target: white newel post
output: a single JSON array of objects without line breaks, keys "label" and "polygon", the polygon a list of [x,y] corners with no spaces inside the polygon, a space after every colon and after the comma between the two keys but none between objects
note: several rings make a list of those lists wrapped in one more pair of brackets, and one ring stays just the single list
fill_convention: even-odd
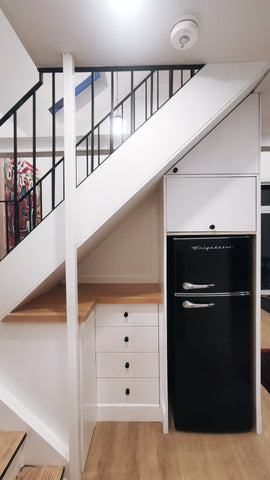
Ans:
[{"label": "white newel post", "polygon": [[80,430],[79,423],[80,419],[79,410],[80,401],[79,378],[79,347],[78,314],[77,260],[76,235],[76,175],[75,170],[76,166],[75,139],[76,132],[75,127],[75,93],[74,68],[72,55],[64,52],[63,57],[64,87],[64,147],[65,169],[65,229],[66,265],[66,290],[67,324],[68,364],[69,396],[69,441],[70,463],[70,480],[80,480]]}]

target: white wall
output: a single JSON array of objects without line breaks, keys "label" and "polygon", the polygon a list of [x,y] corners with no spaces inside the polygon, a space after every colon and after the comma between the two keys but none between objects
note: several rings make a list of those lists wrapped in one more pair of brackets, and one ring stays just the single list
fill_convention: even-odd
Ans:
[{"label": "white wall", "polygon": [[68,397],[67,380],[67,355],[66,324],[27,323],[19,324],[0,323],[0,350],[1,382],[9,392],[25,405],[34,415],[57,435],[64,443],[68,444],[68,422],[67,401]]},{"label": "white wall", "polygon": [[129,217],[124,220],[122,224],[97,247],[79,266],[78,272],[80,283],[158,283],[159,277],[159,243],[158,212],[159,208],[158,201],[158,191],[148,197]]},{"label": "white wall", "polygon": [[1,68],[0,79],[1,86],[0,93],[0,116],[5,114],[38,80],[39,76],[36,67],[9,23],[1,10],[0,11],[0,43],[1,47],[0,52],[0,64]]}]

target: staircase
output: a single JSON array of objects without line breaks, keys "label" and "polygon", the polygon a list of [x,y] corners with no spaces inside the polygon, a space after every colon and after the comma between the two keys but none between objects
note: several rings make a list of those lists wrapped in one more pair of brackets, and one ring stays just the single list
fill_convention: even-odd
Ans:
[{"label": "staircase", "polygon": [[[0,432],[0,480],[5,479],[13,480],[15,475],[14,470],[11,472],[13,464],[26,438],[26,432]],[[58,466],[44,466],[34,465],[30,466],[21,466],[17,473],[16,478],[18,480],[62,480],[64,472],[64,467]]]},{"label": "staircase", "polygon": [[[118,148],[102,162],[95,166],[93,161],[87,176],[77,189],[77,244],[79,251],[87,251],[112,228],[135,203],[137,199],[143,195],[160,180],[163,175],[254,89],[268,70],[269,65],[264,62],[233,64],[211,64],[204,67],[145,122]],[[61,268],[64,263],[64,202],[62,202],[40,224],[0,262],[0,287],[1,295],[0,320],[49,278],[57,283],[61,276]],[[29,259],[31,259],[31,275],[25,275],[29,270]],[[92,138],[93,128],[88,135]]]}]

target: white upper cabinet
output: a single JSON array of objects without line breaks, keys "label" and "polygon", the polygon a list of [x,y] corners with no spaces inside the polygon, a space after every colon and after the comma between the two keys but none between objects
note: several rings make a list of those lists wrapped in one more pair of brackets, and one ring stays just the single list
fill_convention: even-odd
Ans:
[{"label": "white upper cabinet", "polygon": [[256,231],[256,177],[193,177],[167,176],[167,232],[223,232],[246,231],[251,232]]},{"label": "white upper cabinet", "polygon": [[177,174],[257,174],[259,170],[260,129],[259,100],[259,94],[251,94],[234,110],[190,151],[167,173],[174,175],[174,168],[178,169]]}]

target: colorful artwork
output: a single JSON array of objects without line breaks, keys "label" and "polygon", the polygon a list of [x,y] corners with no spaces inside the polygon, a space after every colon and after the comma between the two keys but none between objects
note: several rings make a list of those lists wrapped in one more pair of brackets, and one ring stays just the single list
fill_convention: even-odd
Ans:
[{"label": "colorful artwork", "polygon": [[[17,165],[17,200],[22,199],[18,202],[19,242],[30,232],[33,227],[33,192],[27,193],[33,187],[33,166],[24,160],[18,158]],[[4,159],[3,164],[0,166],[3,168],[2,183],[2,190],[5,200],[7,201],[5,211],[3,216],[3,256],[15,246],[15,219],[14,186],[14,159]],[[41,217],[40,196],[40,188],[37,186],[36,193],[36,225],[40,222]],[[36,175],[36,179],[38,182],[38,178]]]}]

